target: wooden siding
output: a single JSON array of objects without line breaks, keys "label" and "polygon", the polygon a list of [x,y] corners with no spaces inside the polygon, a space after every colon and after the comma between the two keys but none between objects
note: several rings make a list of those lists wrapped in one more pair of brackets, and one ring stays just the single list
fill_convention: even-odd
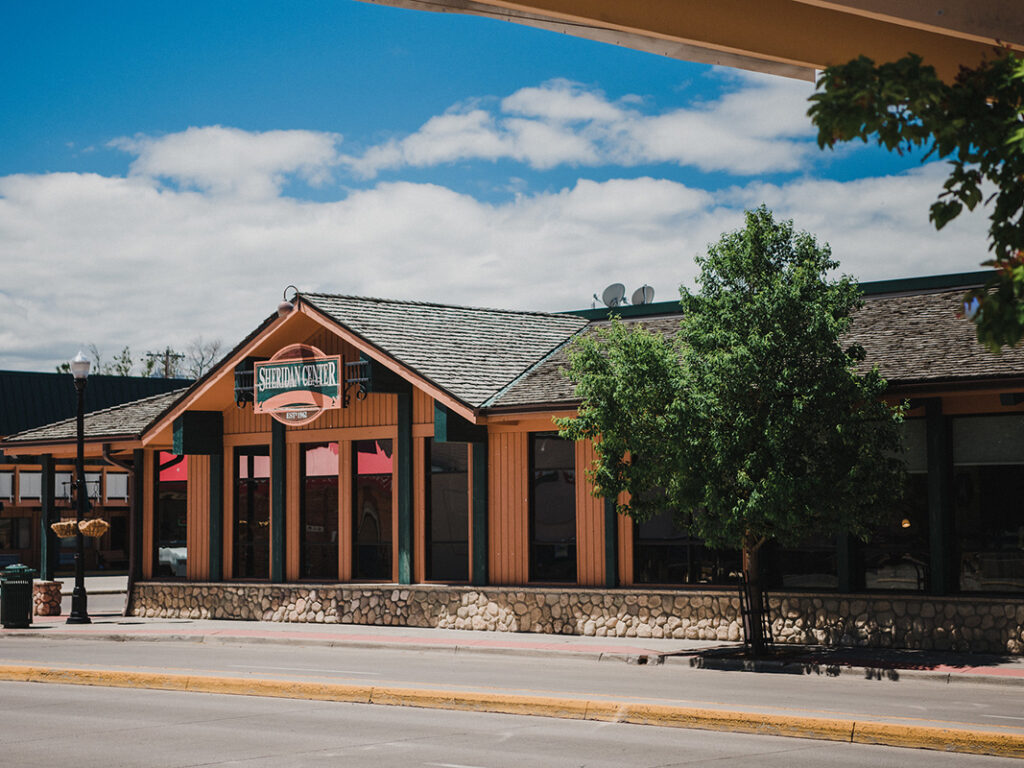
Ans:
[{"label": "wooden siding", "polygon": [[210,460],[208,456],[193,455],[187,457],[187,525],[186,534],[188,559],[186,570],[187,578],[191,580],[207,580],[209,576],[209,565],[210,523],[209,512]]},{"label": "wooden siding", "polygon": [[434,417],[434,400],[429,394],[419,389],[413,388],[413,424],[430,424],[432,428]]},{"label": "wooden siding", "polygon": [[575,444],[575,479],[577,578],[578,584],[584,586],[600,586],[605,583],[604,552],[604,499],[592,496],[593,485],[586,478],[587,471],[591,466],[595,457],[594,444],[589,441],[580,441]]},{"label": "wooden siding", "polygon": [[528,474],[528,432],[508,432],[489,435],[488,468],[488,479],[490,503],[489,516],[489,579],[492,584],[525,584],[528,579],[529,489]]}]

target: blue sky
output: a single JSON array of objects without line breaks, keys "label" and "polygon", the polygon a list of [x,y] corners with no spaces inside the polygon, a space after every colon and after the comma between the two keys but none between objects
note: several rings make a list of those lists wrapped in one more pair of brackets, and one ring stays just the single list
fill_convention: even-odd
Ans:
[{"label": "blue sky", "polygon": [[693,258],[722,232],[740,226],[743,209],[763,203],[830,243],[844,270],[866,280],[976,269],[985,254],[984,219],[979,213],[935,234],[927,223],[927,208],[942,184],[942,168],[860,146],[820,153],[805,116],[810,84],[696,65],[491,20],[399,10],[345,0],[188,4],[100,3],[7,4],[0,14],[0,251],[7,277],[0,287],[0,368],[47,369],[90,341],[109,355],[128,343],[136,352],[221,336],[229,346],[272,311],[286,284],[311,290],[547,310],[583,307],[607,283],[652,284],[663,301],[694,276]]}]

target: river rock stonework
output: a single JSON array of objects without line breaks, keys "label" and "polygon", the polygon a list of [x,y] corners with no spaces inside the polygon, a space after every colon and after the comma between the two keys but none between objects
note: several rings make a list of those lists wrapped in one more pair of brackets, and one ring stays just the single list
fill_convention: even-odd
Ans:
[{"label": "river rock stonework", "polygon": [[[267,585],[211,583],[147,582],[134,585],[132,615],[147,617],[337,623],[648,638],[666,638],[735,641],[742,638],[738,596],[732,591],[615,590],[502,587],[457,587],[434,585]],[[775,640],[782,643],[922,649],[1024,654],[1024,600],[968,597],[937,597],[910,595],[771,594],[769,604]]]},{"label": "river rock stonework", "polygon": [[56,616],[61,614],[61,593],[62,581],[53,581],[33,580],[33,614],[39,616]]}]

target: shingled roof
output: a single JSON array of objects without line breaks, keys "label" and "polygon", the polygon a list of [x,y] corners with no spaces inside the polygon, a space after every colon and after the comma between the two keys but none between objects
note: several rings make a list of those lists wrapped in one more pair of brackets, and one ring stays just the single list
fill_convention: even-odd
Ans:
[{"label": "shingled roof", "polygon": [[361,337],[394,359],[472,407],[482,407],[516,379],[568,341],[589,324],[585,318],[569,314],[554,314],[452,306],[420,302],[398,301],[303,292],[300,298],[345,328]]},{"label": "shingled roof", "polygon": [[[86,414],[84,418],[84,433],[87,440],[92,439],[138,438],[164,411],[171,407],[188,389],[180,388],[173,391],[152,396]],[[0,445],[13,445],[21,443],[57,442],[76,439],[77,434],[76,417],[44,426],[27,430],[5,438]]]},{"label": "shingled roof", "polygon": [[[965,383],[969,381],[1024,377],[1024,348],[1006,349],[999,355],[992,354],[977,341],[974,326],[956,315],[962,307],[963,289],[915,294],[897,294],[866,297],[864,306],[854,314],[851,328],[843,341],[863,345],[867,355],[863,368],[876,364],[892,388],[925,383]],[[560,373],[568,365],[566,344],[510,386],[489,404],[495,407],[518,407],[575,404],[575,385]],[[654,331],[670,336],[678,329],[679,314],[624,318],[626,325],[641,324]],[[608,325],[608,321],[593,321],[588,331]]]},{"label": "shingled roof", "polygon": [[999,356],[992,353],[977,342],[974,324],[956,316],[962,308],[963,290],[952,290],[920,294],[868,297],[863,308],[856,313],[847,341],[861,344],[867,353],[866,363],[878,365],[882,374],[892,386],[922,383],[957,382],[1024,377],[1024,348],[1005,349]]}]

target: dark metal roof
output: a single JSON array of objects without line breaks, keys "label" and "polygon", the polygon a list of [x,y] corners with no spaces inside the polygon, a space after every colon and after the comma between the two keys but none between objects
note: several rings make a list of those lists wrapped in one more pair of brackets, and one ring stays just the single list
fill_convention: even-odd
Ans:
[{"label": "dark metal roof", "polygon": [[[72,375],[63,373],[0,371],[0,436],[12,434],[74,416],[77,408],[77,398]],[[152,395],[179,389],[188,384],[189,380],[120,376],[96,374],[89,376],[85,394],[86,411],[96,411]]]}]

